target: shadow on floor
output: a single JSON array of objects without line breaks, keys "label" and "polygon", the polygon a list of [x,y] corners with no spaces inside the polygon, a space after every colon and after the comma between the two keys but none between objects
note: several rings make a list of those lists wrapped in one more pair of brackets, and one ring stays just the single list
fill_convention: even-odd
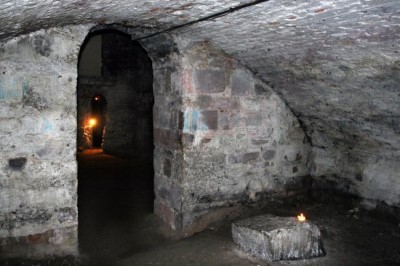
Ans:
[{"label": "shadow on floor", "polygon": [[[108,265],[115,262],[122,255],[133,250],[145,249],[150,243],[163,241],[160,235],[150,229],[160,221],[153,215],[153,171],[152,162],[140,160],[125,160],[102,153],[101,149],[93,149],[78,153],[78,183],[79,237],[80,252],[97,265],[101,264]],[[149,243],[148,239],[155,239]]]}]

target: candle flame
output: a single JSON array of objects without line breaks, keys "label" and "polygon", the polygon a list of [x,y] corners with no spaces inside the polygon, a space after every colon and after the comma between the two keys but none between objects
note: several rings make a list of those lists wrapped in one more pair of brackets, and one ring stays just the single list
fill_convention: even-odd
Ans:
[{"label": "candle flame", "polygon": [[305,221],[306,219],[306,218],[303,214],[302,212],[301,214],[297,216],[297,219],[300,221]]},{"label": "candle flame", "polygon": [[89,126],[93,127],[94,126],[95,126],[97,122],[96,119],[92,118],[90,118],[89,121]]}]

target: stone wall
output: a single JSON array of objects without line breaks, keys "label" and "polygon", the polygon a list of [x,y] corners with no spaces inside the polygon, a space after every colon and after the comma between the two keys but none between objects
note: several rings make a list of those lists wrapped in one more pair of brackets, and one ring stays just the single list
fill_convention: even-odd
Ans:
[{"label": "stone wall", "polygon": [[248,67],[262,80],[273,88],[285,102],[302,124],[313,149],[311,173],[314,178],[314,188],[323,192],[328,189],[355,195],[368,200],[381,201],[392,206],[400,207],[400,173],[393,163],[400,160],[400,99],[398,91],[400,84],[400,55],[398,47],[400,36],[399,15],[400,6],[397,0],[367,1],[324,1],[288,0],[278,4],[273,0],[241,10],[233,14],[179,29],[178,33],[192,39],[202,39],[206,38]]},{"label": "stone wall", "polygon": [[400,207],[400,172],[396,162],[400,161],[400,99],[398,95],[398,89],[400,85],[399,70],[400,72],[399,56],[387,56],[383,59],[381,54],[373,52],[366,53],[358,49],[366,43],[361,41],[356,48],[352,46],[346,47],[346,61],[340,59],[342,54],[331,52],[327,53],[317,47],[302,54],[293,55],[289,58],[280,57],[274,58],[275,66],[271,66],[270,70],[272,74],[267,80],[277,89],[281,91],[282,98],[286,100],[295,114],[303,124],[306,134],[311,139],[312,153],[311,174],[314,178],[314,189],[321,190],[329,189],[353,194],[370,201],[381,202],[396,207]]},{"label": "stone wall", "polygon": [[[153,63],[153,72],[154,80],[153,84],[154,102],[153,110],[154,144],[154,191],[156,199],[154,203],[155,213],[160,216],[174,229],[180,231],[181,228],[179,214],[182,197],[181,184],[183,176],[183,154],[182,143],[183,139],[182,132],[183,119],[182,104],[182,88],[173,84],[172,76],[180,67],[180,53],[174,40],[171,37],[165,38],[161,36],[153,40],[142,43],[148,51]],[[171,195],[176,198],[172,200],[166,200],[166,198],[171,199]]]},{"label": "stone wall", "polygon": [[158,110],[155,117],[155,141],[163,141],[158,146],[155,161],[155,176],[156,212],[175,228],[188,235],[202,229],[213,220],[220,219],[222,215],[211,215],[212,211],[224,213],[222,209],[240,203],[259,200],[265,195],[284,194],[289,190],[302,187],[309,172],[307,165],[309,154],[309,145],[297,120],[286,106],[274,92],[235,60],[205,43],[186,47],[182,41],[180,54],[171,59],[176,61],[174,69],[168,66],[155,70],[155,90],[165,95],[180,95],[181,101],[155,105],[173,107],[174,114]]},{"label": "stone wall", "polygon": [[[170,36],[160,37],[142,42],[151,57],[153,67],[154,121],[155,212],[180,234],[187,235],[201,230],[209,223],[223,218],[232,205],[260,200],[267,195],[285,195],[302,186],[308,175],[309,145],[297,120],[286,106],[274,92],[235,60],[205,42],[194,45],[186,40]],[[87,31],[87,26],[41,31],[17,38],[1,46],[1,136],[2,157],[1,178],[1,247],[10,255],[20,254],[36,256],[47,254],[67,254],[76,252],[77,200],[76,184],[77,180],[76,157],[76,80],[78,52]],[[121,95],[128,96],[126,82],[98,80],[86,81],[87,91],[99,93],[100,88],[108,85],[114,89],[107,89],[108,112],[114,96]],[[116,89],[117,85],[125,90],[121,92]]]},{"label": "stone wall", "polygon": [[77,73],[76,68],[79,49],[87,31],[87,27],[77,26],[62,29],[52,28],[25,35],[0,44],[0,156],[0,249],[3,256],[42,256],[48,254],[57,255],[73,254],[77,253],[77,170],[75,154],[76,148],[76,84]]}]

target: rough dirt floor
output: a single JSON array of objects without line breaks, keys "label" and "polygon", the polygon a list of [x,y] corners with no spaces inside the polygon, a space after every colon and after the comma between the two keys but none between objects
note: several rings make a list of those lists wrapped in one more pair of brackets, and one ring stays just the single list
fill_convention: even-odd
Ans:
[{"label": "rough dirt floor", "polygon": [[357,200],[351,198],[333,196],[322,202],[302,198],[270,201],[265,207],[253,206],[244,208],[239,219],[265,213],[270,213],[281,216],[296,216],[301,210],[312,221],[320,227],[327,255],[324,257],[307,260],[267,262],[250,257],[234,245],[231,238],[229,221],[211,226],[206,230],[193,236],[175,241],[172,233],[152,212],[153,197],[152,166],[151,162],[125,160],[104,154],[99,150],[91,150],[78,154],[79,168],[79,241],[81,258],[52,258],[40,261],[14,259],[0,260],[0,265],[400,265],[400,223],[395,219],[387,216],[379,215],[357,209]]}]

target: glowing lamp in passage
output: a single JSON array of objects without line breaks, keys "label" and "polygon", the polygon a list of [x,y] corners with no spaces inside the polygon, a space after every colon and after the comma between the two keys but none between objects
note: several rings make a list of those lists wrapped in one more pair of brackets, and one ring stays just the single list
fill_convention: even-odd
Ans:
[{"label": "glowing lamp in passage", "polygon": [[92,118],[90,118],[89,121],[89,126],[92,127],[96,125],[97,123],[96,119]]},{"label": "glowing lamp in passage", "polygon": [[302,212],[301,214],[297,216],[298,221],[301,221],[302,222],[306,220],[306,218],[303,214]]}]

